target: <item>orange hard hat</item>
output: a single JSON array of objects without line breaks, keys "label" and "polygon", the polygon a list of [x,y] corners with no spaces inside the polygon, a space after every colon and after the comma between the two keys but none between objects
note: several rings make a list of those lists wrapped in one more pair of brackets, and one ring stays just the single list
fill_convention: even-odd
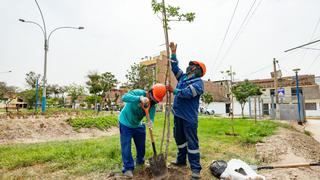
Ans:
[{"label": "orange hard hat", "polygon": [[158,83],[152,86],[152,94],[154,99],[158,102],[162,101],[164,96],[166,95],[166,86],[162,84]]},{"label": "orange hard hat", "polygon": [[194,64],[199,65],[202,70],[202,76],[204,76],[206,72],[206,68],[205,64],[199,61],[190,61]]}]

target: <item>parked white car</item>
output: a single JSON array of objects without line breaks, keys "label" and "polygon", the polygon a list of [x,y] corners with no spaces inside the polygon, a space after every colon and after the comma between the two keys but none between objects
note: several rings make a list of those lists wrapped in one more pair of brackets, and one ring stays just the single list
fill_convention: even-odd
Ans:
[{"label": "parked white car", "polygon": [[207,115],[214,115],[215,113],[216,112],[212,109],[204,107],[200,107],[199,110],[200,113]]}]

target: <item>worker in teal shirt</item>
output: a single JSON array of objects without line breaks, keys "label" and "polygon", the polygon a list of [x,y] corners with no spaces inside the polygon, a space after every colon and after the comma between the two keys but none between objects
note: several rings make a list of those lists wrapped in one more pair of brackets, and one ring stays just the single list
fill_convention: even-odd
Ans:
[{"label": "worker in teal shirt", "polygon": [[134,161],[132,157],[131,148],[131,139],[135,140],[134,141],[137,153],[136,160],[136,164],[144,164],[145,149],[146,135],[146,130],[145,126],[142,122],[142,120],[146,114],[145,113],[141,106],[143,104],[150,104],[149,114],[152,122],[151,125],[148,121],[148,126],[151,128],[154,120],[156,109],[155,105],[161,101],[165,95],[167,89],[165,85],[161,84],[155,84],[150,91],[146,91],[137,89],[130,91],[122,96],[122,100],[126,103],[124,107],[120,113],[119,118],[120,140],[123,165],[122,171],[124,175],[129,177],[133,177]]}]

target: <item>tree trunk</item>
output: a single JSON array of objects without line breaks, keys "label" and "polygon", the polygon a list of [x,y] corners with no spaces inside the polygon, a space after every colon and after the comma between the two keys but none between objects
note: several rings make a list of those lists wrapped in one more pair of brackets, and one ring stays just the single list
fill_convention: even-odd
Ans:
[{"label": "tree trunk", "polygon": [[241,111],[242,117],[243,119],[244,117],[244,105],[246,104],[243,104],[245,103],[241,104],[241,110],[242,112]]},{"label": "tree trunk", "polygon": [[95,105],[94,109],[96,112],[97,108],[97,95],[95,93],[95,103],[94,107]]}]

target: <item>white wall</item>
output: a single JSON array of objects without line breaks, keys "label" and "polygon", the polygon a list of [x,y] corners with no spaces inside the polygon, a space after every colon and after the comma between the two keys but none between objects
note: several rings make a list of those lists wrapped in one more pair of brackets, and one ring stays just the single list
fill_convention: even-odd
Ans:
[{"label": "white wall", "polygon": [[215,112],[215,114],[222,115],[227,114],[225,113],[226,111],[226,106],[224,102],[214,102],[210,103],[207,107],[214,110]]},{"label": "white wall", "polygon": [[[226,112],[226,106],[224,102],[213,102],[208,105],[208,108],[213,109],[217,115],[228,115]],[[320,117],[320,102],[317,102],[317,110],[306,110],[306,116],[309,117]],[[234,115],[237,116],[241,116],[241,105],[236,100],[234,103]],[[249,116],[249,103],[248,101],[245,105],[244,110],[244,114],[245,116]],[[254,101],[255,100],[251,99],[251,115],[254,116]],[[259,111],[258,102],[257,103],[257,108],[256,106],[257,116],[259,115]],[[261,114],[263,113],[262,106],[261,104],[260,106],[261,110]],[[269,103],[269,108],[271,108],[270,104]]]},{"label": "white wall", "polygon": [[[215,112],[215,114],[222,115],[227,115],[226,110],[226,103],[222,102],[213,102],[208,105],[208,108],[213,109]],[[241,107],[240,103],[238,103],[235,99],[234,104],[234,115],[239,116],[241,116]],[[245,116],[248,116],[249,114],[249,107],[248,102],[245,104],[244,111]],[[252,110],[253,108],[253,102],[252,104]],[[257,109],[257,115],[258,113],[258,108]],[[256,106],[258,107],[258,105]]]},{"label": "white wall", "polygon": [[317,104],[317,110],[306,110],[306,116],[309,117],[307,116],[312,117],[320,117],[320,102],[315,103]]}]

